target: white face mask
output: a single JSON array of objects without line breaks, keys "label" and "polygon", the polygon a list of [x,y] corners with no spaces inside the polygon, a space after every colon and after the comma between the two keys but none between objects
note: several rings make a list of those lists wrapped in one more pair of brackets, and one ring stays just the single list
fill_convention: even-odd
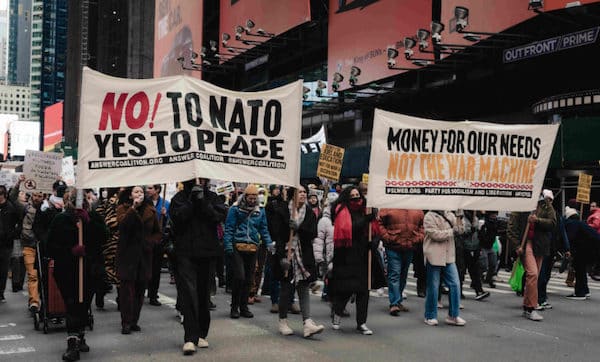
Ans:
[{"label": "white face mask", "polygon": [[263,204],[265,199],[265,195],[261,194],[259,194],[258,197],[258,204],[261,205]]},{"label": "white face mask", "polygon": [[103,190],[102,193],[102,198],[105,199],[108,197],[108,192],[107,190]]}]

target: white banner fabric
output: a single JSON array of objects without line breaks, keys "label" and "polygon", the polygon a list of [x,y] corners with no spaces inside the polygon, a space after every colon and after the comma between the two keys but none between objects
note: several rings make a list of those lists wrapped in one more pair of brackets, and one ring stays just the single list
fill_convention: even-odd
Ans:
[{"label": "white banner fabric", "polygon": [[124,79],[107,76],[85,67],[83,71],[79,136],[77,178],[76,183],[79,188],[110,187],[168,183],[200,177],[232,181],[294,185],[299,184],[302,95],[302,81],[271,90],[251,93],[230,91],[191,77],[177,76],[154,79]]},{"label": "white banner fabric", "polygon": [[484,210],[530,211],[536,208],[559,125],[508,125],[477,122],[451,122],[428,120],[375,109],[369,172],[368,205],[372,207],[387,208],[451,210],[461,209]]},{"label": "white banner fabric", "polygon": [[323,124],[320,129],[317,133],[310,137],[301,141],[302,153],[306,154],[320,152],[323,146],[326,142],[325,126]]}]

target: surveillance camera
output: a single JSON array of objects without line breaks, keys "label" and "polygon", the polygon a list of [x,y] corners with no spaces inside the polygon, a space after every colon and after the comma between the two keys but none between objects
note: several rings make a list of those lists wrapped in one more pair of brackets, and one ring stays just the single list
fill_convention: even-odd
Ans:
[{"label": "surveillance camera", "polygon": [[419,50],[422,51],[428,48],[429,45],[427,41],[420,41],[419,44]]},{"label": "surveillance camera", "polygon": [[339,88],[339,84],[335,82],[332,85],[332,90],[335,92],[337,92]]},{"label": "surveillance camera", "polygon": [[393,67],[397,64],[396,63],[395,59],[391,58],[390,57],[387,61],[388,68],[389,67]]},{"label": "surveillance camera", "polygon": [[236,33],[235,35],[235,39],[238,41],[242,40],[242,34],[240,33]]},{"label": "surveillance camera", "polygon": [[404,52],[404,54],[406,59],[410,59],[413,56],[414,52],[412,49],[406,49]]},{"label": "surveillance camera", "polygon": [[456,22],[456,28],[458,32],[460,32],[466,28],[468,24],[468,23],[466,19],[457,19]]},{"label": "surveillance camera", "polygon": [[431,37],[434,42],[434,43],[438,44],[442,42],[442,37],[440,33],[436,33],[431,36]]}]

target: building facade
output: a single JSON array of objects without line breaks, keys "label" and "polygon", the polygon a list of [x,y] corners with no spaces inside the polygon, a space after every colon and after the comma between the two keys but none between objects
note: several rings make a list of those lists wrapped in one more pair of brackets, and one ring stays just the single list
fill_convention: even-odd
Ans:
[{"label": "building facade", "polygon": [[32,0],[10,0],[9,7],[9,28],[7,80],[8,84],[23,85],[29,85],[30,81],[31,61],[31,42]]},{"label": "building facade", "polygon": [[19,120],[29,120],[30,102],[30,88],[27,86],[5,85],[0,85],[0,114],[11,114],[18,115]]},{"label": "building facade", "polygon": [[42,0],[32,0],[31,36],[30,77],[31,96],[30,111],[30,119],[33,121],[39,121],[41,112],[41,90],[42,68],[43,29],[44,1]]}]

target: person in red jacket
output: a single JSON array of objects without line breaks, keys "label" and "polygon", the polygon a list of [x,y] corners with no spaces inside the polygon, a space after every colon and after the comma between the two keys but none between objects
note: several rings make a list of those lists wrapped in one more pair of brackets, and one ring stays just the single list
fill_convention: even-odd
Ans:
[{"label": "person in red jacket", "polygon": [[423,226],[424,213],[420,210],[392,209],[380,209],[378,218],[381,236],[385,249],[387,257],[388,283],[388,292],[390,304],[389,311],[392,316],[398,316],[399,312],[408,312],[408,308],[402,305],[402,295],[406,282],[409,265],[412,261],[414,245],[423,242],[424,233]]},{"label": "person in red jacket", "polygon": [[597,203],[595,202],[591,202],[590,205],[590,212],[591,212],[587,219],[587,224],[593,228],[598,232],[600,232],[600,208],[597,207]]}]

